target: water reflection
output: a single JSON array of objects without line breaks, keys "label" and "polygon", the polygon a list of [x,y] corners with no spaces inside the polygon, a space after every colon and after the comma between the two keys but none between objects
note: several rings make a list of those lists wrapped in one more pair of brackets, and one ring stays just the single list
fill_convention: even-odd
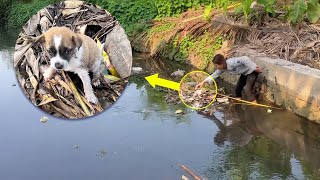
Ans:
[{"label": "water reflection", "polygon": [[[190,123],[191,121],[190,117],[188,114],[192,113],[191,112],[188,108],[181,103],[180,105],[173,105],[166,102],[165,99],[166,91],[161,88],[154,88],[148,85],[146,85],[146,81],[143,76],[132,76],[134,77],[130,77],[130,83],[134,84],[137,90],[139,90],[141,99],[144,104],[143,105],[143,106],[148,108],[142,109],[138,112],[144,114],[144,120],[151,119],[152,115],[152,114],[156,114],[157,118],[161,120],[170,119],[175,119],[176,124],[181,123]],[[187,114],[183,116],[174,114],[177,109],[181,110]]]},{"label": "water reflection", "polygon": [[[0,60],[5,63],[1,63],[2,66],[5,66],[5,69],[12,69],[13,67],[12,56],[13,58],[12,54],[14,50],[14,47],[18,32],[17,30],[12,28],[12,31],[11,28],[9,33],[8,28],[9,27],[0,27]],[[2,68],[1,66],[0,68]]]},{"label": "water reflection", "polygon": [[282,145],[291,150],[292,152],[304,157],[304,159],[312,163],[315,167],[320,168],[320,126],[298,117],[289,112],[285,111],[275,111],[269,115],[264,108],[248,108],[247,112],[239,112],[241,119],[248,122],[252,125],[254,123],[256,128],[266,136],[271,139],[277,143]]},{"label": "water reflection", "polygon": [[[228,119],[224,119],[220,112],[216,112],[214,116],[209,117],[217,126],[220,130],[214,135],[213,142],[225,150],[221,156],[224,156],[223,165],[219,169],[229,178],[235,179],[239,178],[250,179],[270,179],[279,178],[283,179],[292,178],[320,177],[320,137],[320,127],[296,116],[289,112],[283,111],[274,111],[270,115],[265,108],[253,107],[246,107],[245,111],[239,105],[234,108],[234,112],[223,111],[226,113],[235,113],[238,120],[229,121]],[[212,178],[217,177],[211,173],[219,171],[216,166],[216,160],[212,158],[212,163],[205,172],[207,176]]]}]

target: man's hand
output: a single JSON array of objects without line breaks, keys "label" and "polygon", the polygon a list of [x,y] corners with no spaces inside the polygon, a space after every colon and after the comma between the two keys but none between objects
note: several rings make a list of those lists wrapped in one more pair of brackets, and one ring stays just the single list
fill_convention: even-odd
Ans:
[{"label": "man's hand", "polygon": [[256,67],[255,71],[259,73],[261,73],[263,69],[260,67]]},{"label": "man's hand", "polygon": [[197,90],[201,88],[202,88],[202,87],[205,83],[206,82],[203,82],[199,83],[197,86],[196,84],[195,90]]}]

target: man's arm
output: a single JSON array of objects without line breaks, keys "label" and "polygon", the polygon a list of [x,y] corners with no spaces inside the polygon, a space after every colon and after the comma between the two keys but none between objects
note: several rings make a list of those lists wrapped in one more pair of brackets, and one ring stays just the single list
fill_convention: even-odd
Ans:
[{"label": "man's arm", "polygon": [[213,82],[212,78],[214,79],[220,76],[224,71],[218,69],[212,74],[210,74],[212,75],[208,77],[197,85],[195,88],[196,90],[201,88],[205,83],[212,84]]},{"label": "man's arm", "polygon": [[215,79],[219,77],[224,71],[217,69],[218,70],[214,71],[213,75],[212,73],[210,78],[210,76],[206,78],[203,82],[205,83],[212,84],[213,81],[212,78]]}]

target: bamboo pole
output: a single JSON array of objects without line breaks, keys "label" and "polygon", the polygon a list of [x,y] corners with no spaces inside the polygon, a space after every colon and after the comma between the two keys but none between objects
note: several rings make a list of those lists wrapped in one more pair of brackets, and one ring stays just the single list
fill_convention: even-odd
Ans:
[{"label": "bamboo pole", "polygon": [[180,168],[183,170],[191,176],[192,176],[193,179],[198,180],[202,180],[202,178],[201,178],[197,175],[191,170],[187,167],[182,164],[179,164]]},{"label": "bamboo pole", "polygon": [[275,109],[283,110],[283,108],[280,108],[272,106],[262,104],[250,102],[251,101],[247,101],[235,98],[225,95],[217,93],[217,95],[218,95],[229,98],[230,99],[245,103],[245,104],[250,105],[252,105],[257,106],[270,108]]}]

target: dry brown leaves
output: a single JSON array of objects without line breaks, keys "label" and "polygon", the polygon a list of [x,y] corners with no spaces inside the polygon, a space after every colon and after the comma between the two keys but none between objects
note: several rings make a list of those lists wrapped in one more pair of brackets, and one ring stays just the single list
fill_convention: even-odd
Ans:
[{"label": "dry brown leaves", "polygon": [[270,32],[266,33],[259,31],[255,31],[250,33],[247,37],[249,42],[248,47],[255,49],[259,52],[265,53],[271,56],[281,58],[286,60],[304,65],[308,65],[310,67],[320,69],[320,30],[312,27],[314,26],[306,24],[302,24],[294,28],[287,24],[288,30],[279,32]]},{"label": "dry brown leaves", "polygon": [[[190,35],[195,38],[200,36],[207,32],[211,33],[213,38],[219,36],[227,37],[228,41],[231,46],[236,44],[242,46],[246,45],[260,52],[263,52],[270,56],[280,58],[297,63],[310,66],[310,67],[320,69],[320,23],[312,24],[302,23],[298,25],[292,26],[288,22],[275,18],[270,17],[262,10],[256,8],[256,12],[251,15],[251,19],[247,22],[241,14],[235,14],[233,11],[234,6],[231,6],[228,12],[223,14],[221,11],[214,11],[211,15],[212,18],[210,22],[203,19],[203,9],[189,11],[182,14],[178,17],[172,17],[163,19],[159,21],[154,21],[154,27],[163,25],[167,23],[174,23],[175,27],[164,33],[155,33],[154,36],[147,39],[147,44],[154,44],[153,39],[163,39],[166,41],[159,44],[151,46],[151,53],[156,55],[161,54],[165,43],[171,43],[171,40],[177,36],[182,36],[178,38]],[[283,12],[276,12],[276,17],[280,17],[284,15]],[[230,56],[232,52],[225,54]]]}]

